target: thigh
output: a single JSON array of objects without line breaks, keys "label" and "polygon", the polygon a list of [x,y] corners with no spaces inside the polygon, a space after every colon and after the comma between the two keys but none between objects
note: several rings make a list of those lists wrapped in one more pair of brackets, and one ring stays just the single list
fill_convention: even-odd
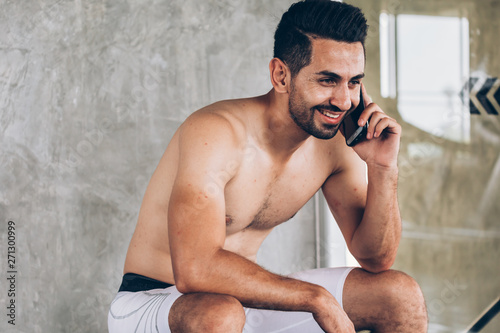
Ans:
[{"label": "thigh", "polygon": [[168,316],[173,303],[182,295],[174,286],[168,288],[137,292],[119,292],[111,304],[108,316],[108,329],[110,333],[147,332],[152,332],[169,333]]},{"label": "thigh", "polygon": [[[280,311],[245,308],[246,318],[246,322],[243,333],[275,333],[279,332],[294,333],[300,333],[309,332],[307,333],[324,332],[314,319],[311,313],[306,312]],[[349,273],[354,268],[348,267],[342,267],[338,268],[329,268],[315,269],[291,274],[290,277],[300,280],[320,285],[326,289],[336,298],[340,305],[342,305],[342,299],[344,282]]]}]

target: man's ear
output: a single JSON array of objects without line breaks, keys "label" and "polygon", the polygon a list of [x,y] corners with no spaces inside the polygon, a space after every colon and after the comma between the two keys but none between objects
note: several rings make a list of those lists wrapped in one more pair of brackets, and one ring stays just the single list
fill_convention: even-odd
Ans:
[{"label": "man's ear", "polygon": [[283,61],[278,58],[274,58],[270,61],[269,66],[271,82],[276,92],[281,93],[289,93],[290,89],[291,79],[291,73],[287,65]]}]

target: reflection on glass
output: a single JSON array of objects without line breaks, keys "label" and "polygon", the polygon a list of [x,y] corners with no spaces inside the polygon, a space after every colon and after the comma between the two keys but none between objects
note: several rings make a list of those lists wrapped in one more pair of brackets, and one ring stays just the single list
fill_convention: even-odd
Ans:
[{"label": "reflection on glass", "polygon": [[396,68],[395,29],[395,18],[393,14],[381,13],[379,23],[380,21],[380,69],[381,73],[380,77],[381,81],[381,96],[385,98],[396,98]]},{"label": "reflection on glass", "polygon": [[[413,15],[398,15],[395,20],[395,29],[391,29],[391,17],[386,14],[381,14],[381,47],[387,45],[385,50],[381,52],[381,62],[391,63],[390,55],[395,53],[391,50],[391,30],[395,30],[395,39],[398,110],[405,121],[427,132],[450,140],[466,143],[470,141],[470,113],[460,98],[460,93],[469,75],[469,57],[468,20],[464,18],[435,16]],[[390,68],[380,68],[387,72],[381,74],[389,78],[385,88],[381,81],[384,95],[390,98],[390,80],[391,72]],[[384,37],[387,41],[383,42]]]}]

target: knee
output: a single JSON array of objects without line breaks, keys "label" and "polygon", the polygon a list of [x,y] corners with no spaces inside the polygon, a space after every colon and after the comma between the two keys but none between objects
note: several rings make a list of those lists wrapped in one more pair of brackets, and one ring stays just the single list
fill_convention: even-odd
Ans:
[{"label": "knee", "polygon": [[245,313],[243,307],[239,301],[232,296],[224,295],[218,295],[217,299],[213,301],[213,310],[209,312],[206,316],[202,317],[203,325],[205,329],[199,332],[242,332],[245,322]]},{"label": "knee", "polygon": [[394,270],[382,272],[384,281],[382,289],[383,297],[386,308],[391,311],[393,315],[400,316],[404,318],[408,318],[408,316],[415,318],[419,318],[426,321],[427,319],[427,314],[424,297],[420,287],[414,279],[408,275],[402,272]]},{"label": "knee", "polygon": [[189,294],[181,297],[180,302],[172,307],[171,314],[169,321],[172,332],[242,332],[245,322],[245,313],[243,307],[239,301],[232,296],[211,294]]}]

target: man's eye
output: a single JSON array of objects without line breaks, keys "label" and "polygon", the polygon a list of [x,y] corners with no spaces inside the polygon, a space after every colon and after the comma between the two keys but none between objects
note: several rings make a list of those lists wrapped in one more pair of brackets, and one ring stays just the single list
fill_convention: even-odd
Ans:
[{"label": "man's eye", "polygon": [[358,85],[362,82],[358,80],[355,80],[350,82],[352,83],[350,84],[354,85]]},{"label": "man's eye", "polygon": [[326,84],[332,84],[336,82],[332,79],[321,79],[320,82]]}]

